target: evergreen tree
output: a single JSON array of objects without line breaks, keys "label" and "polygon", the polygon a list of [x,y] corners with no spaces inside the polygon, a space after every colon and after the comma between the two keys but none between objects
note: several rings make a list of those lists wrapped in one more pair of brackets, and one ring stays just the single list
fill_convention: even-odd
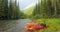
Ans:
[{"label": "evergreen tree", "polygon": [[8,18],[7,15],[8,11],[7,13],[8,9],[7,11],[8,7],[8,0],[4,1],[6,0],[0,0],[0,19],[7,19]]},{"label": "evergreen tree", "polygon": [[[59,14],[60,16],[60,0],[41,0],[41,1],[41,2],[42,3],[38,3],[34,9],[33,14],[33,16],[40,15],[38,16],[47,17],[58,17]],[[39,2],[40,0],[38,0]]]},{"label": "evergreen tree", "polygon": [[39,18],[40,16],[39,15],[41,14],[40,7],[40,0],[38,1],[38,5],[37,3],[32,14],[34,18],[35,16],[36,18],[36,14]]}]

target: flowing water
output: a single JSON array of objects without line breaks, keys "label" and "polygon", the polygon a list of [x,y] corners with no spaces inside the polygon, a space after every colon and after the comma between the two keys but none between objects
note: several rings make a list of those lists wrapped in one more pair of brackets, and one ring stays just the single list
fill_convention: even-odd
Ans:
[{"label": "flowing water", "polygon": [[26,32],[24,30],[26,29],[24,27],[27,22],[31,22],[30,21],[29,19],[21,19],[17,20],[0,20],[0,32]]}]

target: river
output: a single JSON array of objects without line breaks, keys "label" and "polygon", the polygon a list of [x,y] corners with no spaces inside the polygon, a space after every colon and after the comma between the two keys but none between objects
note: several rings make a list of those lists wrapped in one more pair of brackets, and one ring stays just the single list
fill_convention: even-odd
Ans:
[{"label": "river", "polygon": [[19,19],[17,20],[0,20],[0,32],[25,32],[24,29],[25,31],[24,27],[27,22],[31,22],[30,21],[29,19]]}]

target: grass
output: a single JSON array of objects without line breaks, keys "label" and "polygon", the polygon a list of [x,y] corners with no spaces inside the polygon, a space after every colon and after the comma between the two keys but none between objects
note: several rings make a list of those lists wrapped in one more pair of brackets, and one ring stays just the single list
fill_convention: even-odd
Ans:
[{"label": "grass", "polygon": [[43,30],[39,30],[39,32],[60,32],[60,18],[52,18],[50,19],[39,19],[35,21],[44,22],[41,20],[44,20],[47,25],[49,25],[49,27],[48,28]]}]

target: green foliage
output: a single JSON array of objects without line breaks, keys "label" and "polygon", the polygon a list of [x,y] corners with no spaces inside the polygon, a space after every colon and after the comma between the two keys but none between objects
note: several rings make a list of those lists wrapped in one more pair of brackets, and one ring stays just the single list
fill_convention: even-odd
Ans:
[{"label": "green foliage", "polygon": [[11,16],[13,17],[10,18],[15,19],[22,19],[27,18],[27,15],[20,11],[19,4],[17,6],[17,4],[16,0],[14,1],[16,2],[12,2],[11,0],[10,5],[12,6],[8,6],[11,8],[9,8],[11,12]]},{"label": "green foliage", "polygon": [[41,18],[40,15],[35,15],[35,16],[31,18],[33,19],[40,19]]},{"label": "green foliage", "polygon": [[28,15],[31,15],[33,12],[34,7],[33,6],[29,8],[25,10],[24,9],[24,13]]},{"label": "green foliage", "polygon": [[1,0],[0,3],[0,19],[15,19],[26,18],[26,15],[20,11],[19,4],[17,6],[17,1],[16,3],[17,0],[14,1],[14,2],[11,0],[10,1],[10,2],[7,0]]},{"label": "green foliage", "polygon": [[[36,5],[34,10],[32,14],[33,16],[31,17],[33,17],[37,16],[38,13],[40,17],[45,18],[50,18],[54,17],[55,18],[59,16],[60,14],[60,1],[58,0],[41,0],[41,3],[40,0],[38,0],[38,4]],[[39,17],[35,17],[37,18]]]},{"label": "green foliage", "polygon": [[27,15],[22,12],[19,13],[20,19],[24,19],[28,17]]},{"label": "green foliage", "polygon": [[[43,32],[41,31],[46,32],[60,32],[60,18],[51,18],[49,19],[44,19],[46,24],[49,26],[47,29],[38,30],[40,31],[38,32]],[[40,22],[42,22],[40,21],[44,22],[43,19],[37,19],[39,20],[35,20]]]},{"label": "green foliage", "polygon": [[36,8],[35,6],[33,13],[31,14],[34,16],[41,13],[40,8],[40,3],[36,4]]}]

